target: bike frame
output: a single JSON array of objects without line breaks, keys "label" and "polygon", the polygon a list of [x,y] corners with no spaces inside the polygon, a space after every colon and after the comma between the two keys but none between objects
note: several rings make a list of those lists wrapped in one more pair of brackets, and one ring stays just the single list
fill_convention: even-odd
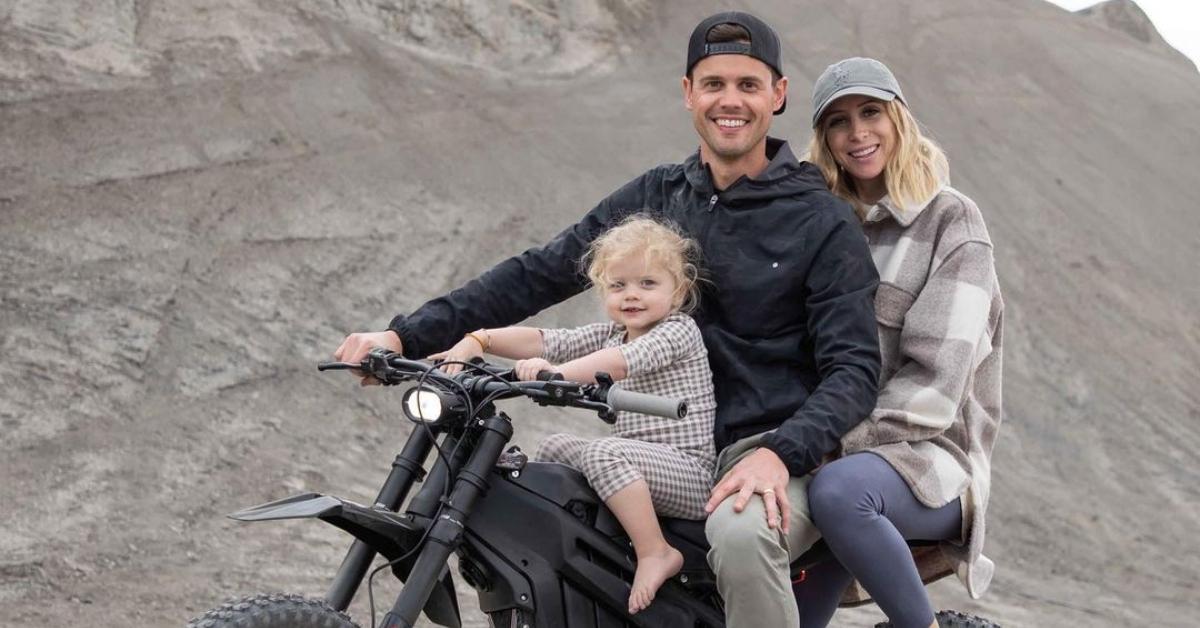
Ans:
[{"label": "bike frame", "polygon": [[[391,511],[398,511],[414,482],[421,479],[425,474],[423,462],[430,452],[434,441],[432,434],[416,426],[412,431],[400,454],[395,457],[391,470],[375,501],[379,505]],[[375,549],[359,538],[352,545],[333,580],[325,597],[326,603],[341,612],[347,609],[377,553]]]},{"label": "bike frame", "polygon": [[[447,566],[450,554],[458,552],[463,575],[479,594],[481,611],[511,616],[511,626],[567,628],[578,617],[593,616],[587,626],[721,626],[721,612],[673,583],[666,583],[655,606],[631,617],[624,611],[635,561],[619,525],[578,472],[561,465],[531,462],[528,473],[497,471],[497,462],[514,431],[509,417],[495,410],[494,399],[523,395],[543,404],[566,405],[597,411],[608,422],[614,410],[652,402],[655,412],[687,412],[682,403],[617,390],[605,375],[598,387],[554,381],[505,383],[497,372],[476,364],[483,376],[455,381],[426,365],[374,351],[361,365],[333,363],[319,368],[362,368],[386,383],[429,379],[452,397],[483,404],[469,415],[458,405],[448,418],[416,425],[411,431],[372,507],[311,492],[243,510],[229,516],[242,521],[318,518],[357,537],[332,581],[324,601],[338,611],[346,610],[379,553],[405,585],[381,623],[384,628],[411,628],[423,610],[438,625],[461,626],[456,593]],[[697,583],[712,589],[700,548],[690,558]],[[547,523],[547,537],[532,533],[525,518],[532,515]],[[418,480],[424,482],[401,515],[398,511]],[[425,478],[425,461],[436,446],[438,451]],[[473,522],[467,520],[482,502],[483,510]]]}]

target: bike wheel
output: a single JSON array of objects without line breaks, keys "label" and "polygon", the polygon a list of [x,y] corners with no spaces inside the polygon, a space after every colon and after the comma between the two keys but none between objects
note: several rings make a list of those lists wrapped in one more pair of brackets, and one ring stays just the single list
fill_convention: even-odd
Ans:
[{"label": "bike wheel", "polygon": [[[950,610],[938,611],[935,616],[939,628],[1000,628],[999,624],[977,616]],[[875,625],[875,628],[892,628],[891,622],[882,622]]]},{"label": "bike wheel", "polygon": [[227,603],[206,613],[201,617],[189,621],[186,628],[360,628],[349,616],[334,609],[322,601],[310,599],[294,594],[273,593],[255,595]]}]

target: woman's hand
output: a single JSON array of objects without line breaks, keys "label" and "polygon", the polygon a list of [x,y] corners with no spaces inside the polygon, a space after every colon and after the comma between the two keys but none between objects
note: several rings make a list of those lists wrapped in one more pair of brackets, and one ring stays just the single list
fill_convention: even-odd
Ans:
[{"label": "woman's hand", "polygon": [[556,371],[556,366],[541,358],[532,358],[530,359],[520,360],[515,363],[515,369],[518,379],[523,381],[536,380],[539,372],[544,370],[551,371]]},{"label": "woman's hand", "polygon": [[[467,335],[448,350],[430,355],[427,359],[432,360],[443,360],[449,362],[468,362],[475,357],[481,357],[484,353],[482,344],[471,335]],[[439,367],[446,373],[452,375],[462,371],[462,365],[453,363]]]}]

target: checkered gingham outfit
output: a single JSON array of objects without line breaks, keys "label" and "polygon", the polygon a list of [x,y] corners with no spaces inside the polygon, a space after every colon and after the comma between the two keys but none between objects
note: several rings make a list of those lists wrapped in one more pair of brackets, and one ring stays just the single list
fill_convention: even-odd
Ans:
[{"label": "checkered gingham outfit", "polygon": [[587,439],[568,434],[553,434],[540,445],[536,456],[538,460],[564,463],[582,471],[603,500],[640,478],[646,481],[657,514],[668,517],[702,519],[712,485],[715,463],[713,436],[715,405],[711,370],[699,329],[689,316],[676,313],[665,318],[645,334],[630,342],[623,342],[626,329],[615,323],[597,323],[573,329],[542,329],[543,358],[557,365],[605,348],[618,347],[627,363],[627,377],[619,383],[627,390],[685,400],[689,409],[685,419],[672,419],[619,411],[611,438]]}]

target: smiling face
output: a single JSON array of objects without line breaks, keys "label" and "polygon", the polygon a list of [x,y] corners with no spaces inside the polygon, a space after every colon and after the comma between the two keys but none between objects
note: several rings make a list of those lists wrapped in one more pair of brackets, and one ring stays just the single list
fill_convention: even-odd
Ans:
[{"label": "smiling face", "polygon": [[678,285],[674,278],[662,265],[650,263],[640,255],[631,255],[611,262],[605,270],[604,304],[607,315],[615,322],[626,327],[628,340],[632,340],[644,334],[679,307],[683,296],[676,293]]},{"label": "smiling face", "polygon": [[701,156],[706,162],[719,161],[734,163],[747,158],[765,157],[765,140],[774,112],[781,106],[786,95],[787,78],[783,76],[772,84],[772,71],[766,64],[752,57],[739,54],[720,54],[704,58],[692,68],[691,77],[683,77],[683,88],[686,108],[692,112],[694,126],[702,139]]},{"label": "smiling face", "polygon": [[898,136],[895,126],[886,112],[884,103],[880,100],[860,95],[850,95],[837,100],[828,107],[820,122],[825,135],[826,144],[835,161],[853,181],[855,189],[864,202],[874,203],[886,193],[885,167],[896,149]]}]

